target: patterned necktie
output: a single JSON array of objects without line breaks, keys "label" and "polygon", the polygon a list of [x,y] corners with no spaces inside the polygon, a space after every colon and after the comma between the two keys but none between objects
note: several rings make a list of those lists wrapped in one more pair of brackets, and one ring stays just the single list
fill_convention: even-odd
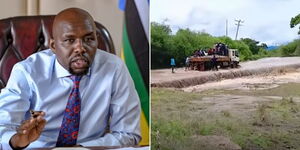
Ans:
[{"label": "patterned necktie", "polygon": [[64,115],[62,123],[57,141],[56,146],[60,147],[61,146],[69,146],[76,145],[78,135],[80,119],[81,100],[79,90],[79,85],[81,78],[81,76],[77,76],[73,75],[69,77],[72,79],[73,83],[74,84],[65,109]]}]

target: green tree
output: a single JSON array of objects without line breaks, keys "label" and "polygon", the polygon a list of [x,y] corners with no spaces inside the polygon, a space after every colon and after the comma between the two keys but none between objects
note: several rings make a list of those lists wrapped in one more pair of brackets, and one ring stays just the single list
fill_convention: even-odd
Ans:
[{"label": "green tree", "polygon": [[[291,18],[290,23],[290,28],[293,28],[300,23],[300,14],[299,14],[296,16]],[[300,34],[300,31],[299,29],[298,34]],[[300,26],[299,28],[300,29]]]},{"label": "green tree", "polygon": [[241,41],[248,45],[250,50],[252,53],[253,54],[258,54],[259,50],[260,47],[258,46],[259,42],[255,40],[248,38],[242,38]]},{"label": "green tree", "polygon": [[258,47],[266,50],[268,47],[266,43],[260,43],[262,44],[258,45]]},{"label": "green tree", "polygon": [[173,44],[172,53],[173,53],[175,58],[179,63],[177,63],[183,65],[187,56],[192,56],[195,50],[203,49],[205,50],[209,48],[212,48],[214,44],[220,41],[219,39],[210,35],[206,33],[202,32],[191,31],[191,30],[187,28],[185,29],[179,29],[175,35],[173,36],[172,37],[172,46]]},{"label": "green tree", "polygon": [[248,45],[241,41],[236,41],[236,47],[232,47],[235,49],[238,49],[240,53],[240,57],[241,61],[249,60],[252,59],[252,52],[250,50]]},{"label": "green tree", "polygon": [[183,62],[185,57],[191,55],[193,50],[198,48],[197,47],[196,33],[191,31],[188,29],[179,29],[175,35],[172,40],[172,42],[174,46],[173,52],[175,59],[181,62]]},{"label": "green tree", "polygon": [[298,39],[297,44],[295,51],[294,50],[294,55],[299,56],[300,56],[300,41]]},{"label": "green tree", "polygon": [[197,32],[196,41],[197,39],[197,45],[198,49],[205,49],[212,48],[215,43],[219,42],[221,41],[217,38],[212,36],[207,33],[203,32]]},{"label": "green tree", "polygon": [[218,40],[223,43],[227,45],[229,49],[230,48],[233,49],[237,49],[237,42],[233,40],[229,37],[225,36],[221,36],[223,37],[219,37]]},{"label": "green tree", "polygon": [[152,22],[151,25],[151,68],[153,69],[160,68],[164,68],[169,67],[169,65],[170,57],[172,56],[171,51],[171,34],[172,30],[171,29],[168,25],[156,23],[157,22]]},{"label": "green tree", "polygon": [[280,51],[282,56],[293,56],[295,55],[295,51],[299,42],[300,42],[299,40],[294,40],[294,41],[289,43],[286,45],[284,45],[279,48]]},{"label": "green tree", "polygon": [[158,48],[164,49],[167,45],[169,39],[172,31],[168,25],[161,24],[154,22],[152,22],[151,25],[151,46],[155,46],[153,47]]},{"label": "green tree", "polygon": [[[296,16],[291,18],[290,23],[290,27],[293,28],[299,24],[300,22],[300,14],[299,14]],[[296,47],[296,48],[294,52],[295,55],[299,56],[300,54],[300,45],[299,40]],[[300,34],[300,26],[299,29],[298,34]]]}]

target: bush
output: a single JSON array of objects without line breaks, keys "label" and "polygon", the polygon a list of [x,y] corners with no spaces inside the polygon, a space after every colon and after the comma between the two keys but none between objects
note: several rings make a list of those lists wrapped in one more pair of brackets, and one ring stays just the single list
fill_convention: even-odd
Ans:
[{"label": "bush", "polygon": [[293,56],[297,46],[297,43],[296,42],[292,42],[288,44],[280,47],[281,55],[284,56]]}]

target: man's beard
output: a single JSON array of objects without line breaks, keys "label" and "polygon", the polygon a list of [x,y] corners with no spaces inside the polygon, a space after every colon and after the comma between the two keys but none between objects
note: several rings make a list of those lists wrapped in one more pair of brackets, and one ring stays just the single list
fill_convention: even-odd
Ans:
[{"label": "man's beard", "polygon": [[89,69],[89,67],[86,67],[83,71],[79,72],[74,72],[74,71],[69,65],[69,71],[72,75],[81,76],[86,75],[88,73]]},{"label": "man's beard", "polygon": [[89,60],[83,55],[80,56],[83,57],[84,57],[88,65],[87,66],[89,67],[85,67],[83,71],[79,72],[76,72],[72,69],[71,64],[72,66],[72,61],[70,61],[69,66],[69,71],[72,75],[81,76],[86,75],[88,73],[90,64]]}]

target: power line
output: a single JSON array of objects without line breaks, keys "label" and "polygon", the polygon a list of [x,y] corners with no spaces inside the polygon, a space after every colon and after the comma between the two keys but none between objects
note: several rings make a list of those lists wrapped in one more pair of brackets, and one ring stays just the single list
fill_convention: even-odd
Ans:
[{"label": "power line", "polygon": [[237,40],[238,33],[240,25],[241,26],[243,25],[240,23],[244,23],[244,21],[240,19],[238,21],[237,19],[234,21],[238,22],[234,25],[237,25],[237,29],[236,33],[235,40]]}]

